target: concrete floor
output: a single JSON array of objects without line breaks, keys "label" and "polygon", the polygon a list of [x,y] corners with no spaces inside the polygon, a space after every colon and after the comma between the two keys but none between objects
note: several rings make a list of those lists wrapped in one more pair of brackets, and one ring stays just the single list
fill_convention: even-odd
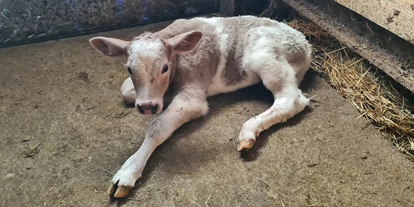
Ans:
[{"label": "concrete floor", "polygon": [[183,126],[167,141],[157,149],[149,161],[144,174],[127,200],[110,202],[106,193],[111,178],[124,162],[142,143],[146,127],[151,120],[140,115],[132,108],[127,108],[122,104],[119,92],[120,85],[128,75],[121,65],[124,60],[104,57],[96,52],[88,43],[89,37],[101,35],[128,39],[146,30],[153,31],[164,27],[166,22],[153,25],[11,48],[0,49],[0,159],[0,206],[132,206],[284,206],[288,207],[311,206],[414,206],[414,164],[408,160],[388,141],[383,138],[365,118],[358,118],[360,114],[322,79],[310,71],[302,90],[318,97],[305,111],[286,123],[278,125],[263,133],[252,151],[240,155],[236,150],[236,139],[243,123],[252,116],[260,113],[271,105],[272,97],[262,86],[256,86],[233,93],[210,98],[211,110],[207,116]]}]

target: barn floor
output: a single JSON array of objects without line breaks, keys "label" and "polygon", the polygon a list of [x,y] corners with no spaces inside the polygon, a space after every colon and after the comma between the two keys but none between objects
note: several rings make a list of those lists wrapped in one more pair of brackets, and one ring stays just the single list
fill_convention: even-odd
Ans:
[{"label": "barn floor", "polygon": [[146,30],[153,31],[164,27],[166,22],[152,25],[36,44],[0,49],[1,74],[0,79],[0,187],[0,206],[132,206],[284,206],[288,207],[311,206],[414,206],[414,163],[410,162],[364,118],[360,118],[356,109],[335,92],[326,82],[311,71],[302,87],[304,91],[318,98],[306,110],[286,123],[280,124],[263,133],[252,151],[240,155],[236,150],[236,139],[244,121],[261,112],[271,105],[272,98],[260,85],[237,92],[210,98],[211,108],[209,115],[185,125],[155,151],[136,187],[127,200],[110,202],[106,193],[111,177],[123,163],[142,143],[145,130],[151,119],[143,118],[132,108],[127,108],[122,104],[119,92],[120,85],[127,76],[126,70],[122,70],[123,59],[110,59],[99,54],[88,43],[89,37],[101,35],[128,39]]}]

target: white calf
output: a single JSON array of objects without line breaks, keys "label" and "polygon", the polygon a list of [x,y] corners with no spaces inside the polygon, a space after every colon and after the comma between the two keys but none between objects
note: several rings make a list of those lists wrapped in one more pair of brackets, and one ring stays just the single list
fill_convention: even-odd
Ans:
[{"label": "white calf", "polygon": [[[261,82],[273,93],[275,101],[269,109],[245,122],[238,138],[238,151],[250,149],[261,132],[278,123],[287,120],[303,110],[309,101],[302,93],[298,86],[310,66],[311,58],[311,47],[305,38],[303,34],[291,28],[287,25],[265,18],[259,18],[251,16],[240,16],[227,18],[196,18],[188,20],[177,20],[163,30],[154,33],[146,32],[129,41],[125,41],[113,38],[97,37],[91,39],[90,43],[101,53],[108,56],[127,56],[126,66],[130,76],[121,87],[121,91],[124,101],[128,103],[134,103],[139,112],[145,115],[159,114],[151,123],[146,133],[144,142],[137,152],[130,157],[112,179],[112,185],[108,193],[118,198],[126,196],[140,177],[148,159],[157,146],[164,142],[173,132],[183,124],[206,114],[208,110],[206,98],[218,94],[232,91]],[[160,112],[167,106],[163,113]]]}]

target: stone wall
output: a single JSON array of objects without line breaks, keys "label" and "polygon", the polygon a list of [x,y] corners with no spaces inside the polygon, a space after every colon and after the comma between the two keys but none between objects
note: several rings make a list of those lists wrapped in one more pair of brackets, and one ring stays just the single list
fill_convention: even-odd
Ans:
[{"label": "stone wall", "polygon": [[0,47],[29,42],[33,42],[92,32],[150,23],[174,19],[194,15],[211,13],[219,10],[220,6],[219,0],[30,0],[0,0]]}]

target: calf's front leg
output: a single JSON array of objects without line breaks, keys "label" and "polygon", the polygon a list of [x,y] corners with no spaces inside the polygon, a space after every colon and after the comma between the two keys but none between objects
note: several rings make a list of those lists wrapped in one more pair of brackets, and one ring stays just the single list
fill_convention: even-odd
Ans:
[{"label": "calf's front leg", "polygon": [[128,77],[122,84],[120,89],[123,101],[127,104],[135,104],[136,94],[135,90],[131,77]]},{"label": "calf's front leg", "polygon": [[112,184],[108,191],[110,195],[116,198],[122,198],[127,196],[130,190],[134,187],[135,183],[141,176],[144,168],[150,156],[157,146],[158,146],[171,136],[172,133],[183,124],[191,120],[206,114],[208,110],[207,102],[205,97],[201,97],[197,94],[183,91],[174,98],[166,110],[152,121],[148,129],[143,143],[139,149],[130,157],[126,161],[112,179]]}]

